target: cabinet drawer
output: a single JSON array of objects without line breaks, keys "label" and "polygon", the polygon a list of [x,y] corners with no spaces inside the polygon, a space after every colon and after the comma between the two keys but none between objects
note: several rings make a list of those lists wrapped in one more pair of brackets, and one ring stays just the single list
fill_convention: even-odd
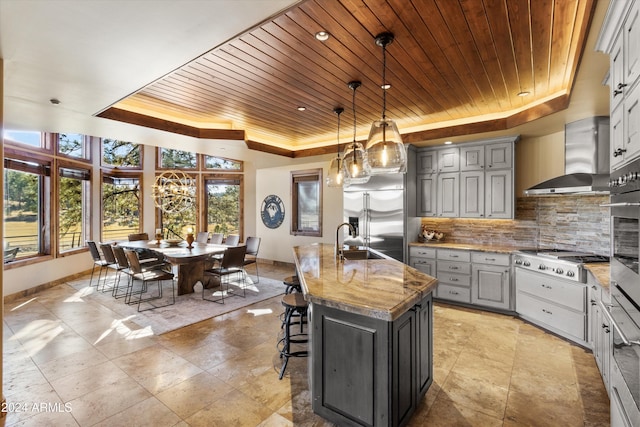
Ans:
[{"label": "cabinet drawer", "polygon": [[437,297],[444,299],[460,302],[470,303],[470,290],[471,289],[448,285],[441,282],[438,284],[437,291]]},{"label": "cabinet drawer", "polygon": [[444,271],[438,270],[437,276],[439,283],[452,284],[452,285],[470,287],[471,281],[471,276],[466,274],[462,274],[452,273]]},{"label": "cabinet drawer", "polygon": [[437,260],[449,260],[463,262],[470,262],[470,252],[466,251],[451,250],[443,249],[439,249],[437,252]]},{"label": "cabinet drawer", "polygon": [[436,258],[436,250],[435,248],[431,248],[416,246],[410,246],[409,249],[409,257],[413,257]]},{"label": "cabinet drawer", "polygon": [[516,267],[516,285],[518,292],[526,292],[535,296],[549,300],[580,312],[584,312],[586,300],[585,295],[585,286],[581,284],[568,283],[552,277],[547,277],[540,274],[531,273]]},{"label": "cabinet drawer", "polygon": [[585,327],[586,318],[584,312],[577,312],[552,303],[552,302],[540,299],[523,292],[518,292],[516,299],[516,310],[519,314],[549,326],[554,329],[558,330],[584,341],[586,340],[586,325]]},{"label": "cabinet drawer", "polygon": [[473,252],[471,255],[471,262],[474,263],[486,264],[502,266],[510,266],[510,254],[503,254],[488,252]]},{"label": "cabinet drawer", "polygon": [[450,273],[465,274],[471,274],[471,264],[462,262],[448,261],[438,260],[438,272],[446,274]]}]

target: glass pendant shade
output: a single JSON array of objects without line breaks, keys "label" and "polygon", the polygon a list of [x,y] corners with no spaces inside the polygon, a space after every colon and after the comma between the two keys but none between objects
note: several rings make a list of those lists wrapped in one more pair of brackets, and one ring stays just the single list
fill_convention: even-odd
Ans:
[{"label": "glass pendant shade", "polygon": [[370,174],[374,175],[394,173],[402,173],[406,172],[406,150],[395,122],[385,117],[384,119],[375,121],[372,125],[368,140],[366,146],[366,151],[370,168]]},{"label": "glass pendant shade", "polygon": [[360,184],[368,182],[370,178],[370,170],[367,158],[367,154],[362,144],[358,142],[353,142],[345,151],[343,161],[343,168],[345,179],[345,183],[352,184]]},{"label": "glass pendant shade", "polygon": [[326,182],[329,187],[339,187],[343,186],[344,180],[343,166],[343,162],[339,155],[332,159],[329,166],[328,175],[326,179]]}]

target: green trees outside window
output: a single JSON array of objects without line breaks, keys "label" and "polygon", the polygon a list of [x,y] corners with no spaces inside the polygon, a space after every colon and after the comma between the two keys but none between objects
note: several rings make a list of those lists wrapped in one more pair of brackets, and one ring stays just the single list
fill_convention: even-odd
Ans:
[{"label": "green trees outside window", "polygon": [[168,169],[195,169],[197,166],[197,155],[194,153],[186,151],[173,149],[161,148],[160,151],[160,167]]},{"label": "green trees outside window", "polygon": [[241,186],[241,181],[239,178],[233,179],[215,178],[215,179],[205,179],[206,191],[206,209],[207,231],[211,233],[236,234],[240,234],[241,224],[241,208],[240,204]]},{"label": "green trees outside window", "polygon": [[62,252],[84,246],[84,243],[88,236],[90,185],[90,171],[82,169],[59,168],[59,186],[58,203],[59,207],[58,242],[59,251]]},{"label": "green trees outside window", "polygon": [[132,177],[104,174],[102,180],[102,241],[126,240],[129,234],[140,232],[140,212],[141,208],[140,191],[140,180],[139,175]]},{"label": "green trees outside window", "polygon": [[141,146],[138,144],[119,140],[104,138],[102,141],[102,161],[104,165],[123,168],[141,168]]}]

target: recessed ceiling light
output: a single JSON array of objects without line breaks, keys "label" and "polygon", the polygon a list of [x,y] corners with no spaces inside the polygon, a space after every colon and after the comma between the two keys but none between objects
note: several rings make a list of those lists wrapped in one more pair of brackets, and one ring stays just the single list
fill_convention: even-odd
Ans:
[{"label": "recessed ceiling light", "polygon": [[382,84],[381,87],[383,90],[387,90],[391,88],[391,84],[387,83],[386,84]]},{"label": "recessed ceiling light", "polygon": [[524,97],[530,95],[530,92],[526,91],[522,91],[517,94],[520,97]]},{"label": "recessed ceiling light", "polygon": [[454,143],[451,141],[445,141],[444,144],[446,145],[450,145]]},{"label": "recessed ceiling light", "polygon": [[323,30],[324,31],[319,31],[315,33],[315,38],[320,41],[327,41],[330,36],[328,32]]},{"label": "recessed ceiling light", "polygon": [[306,109],[306,107],[302,106],[297,107],[297,110],[300,111],[305,111]]}]

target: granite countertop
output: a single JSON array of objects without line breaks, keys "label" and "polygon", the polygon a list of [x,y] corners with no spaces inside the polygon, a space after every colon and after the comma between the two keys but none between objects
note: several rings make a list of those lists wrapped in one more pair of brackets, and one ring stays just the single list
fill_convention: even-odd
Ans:
[{"label": "granite countertop", "polygon": [[596,279],[598,283],[603,289],[608,290],[610,287],[610,263],[591,263],[589,264],[585,264],[584,266]]},{"label": "granite countertop", "polygon": [[522,249],[522,247],[503,245],[481,244],[457,243],[444,241],[439,243],[427,243],[415,242],[409,243],[409,246],[431,247],[434,248],[451,249],[470,250],[486,252],[505,253],[509,254],[515,251]]},{"label": "granite countertop", "polygon": [[311,244],[293,247],[295,261],[303,292],[307,301],[387,321],[393,321],[410,309],[435,288],[437,283],[436,279],[398,261],[391,259],[341,260],[336,259],[334,245],[326,244]]}]

